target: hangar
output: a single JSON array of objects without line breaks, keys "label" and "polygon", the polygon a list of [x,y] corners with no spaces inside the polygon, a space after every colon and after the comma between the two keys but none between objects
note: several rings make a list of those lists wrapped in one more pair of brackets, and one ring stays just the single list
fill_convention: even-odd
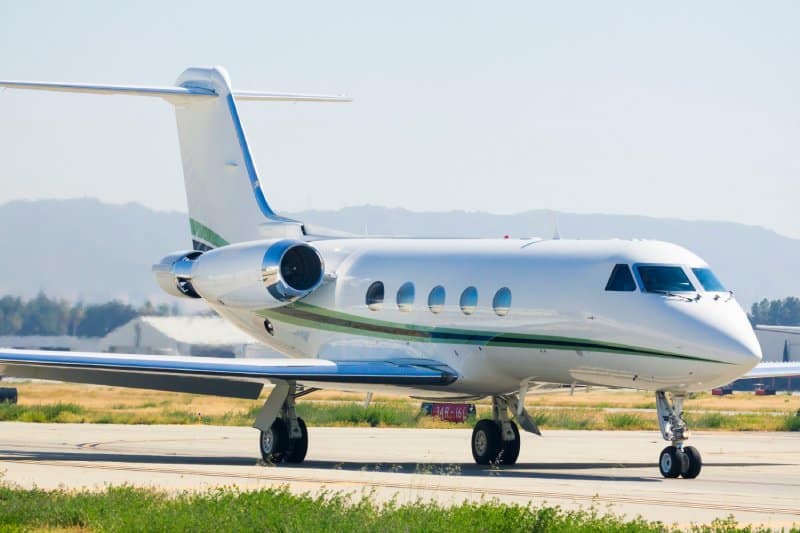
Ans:
[{"label": "hangar", "polygon": [[254,339],[231,324],[217,316],[143,316],[134,319],[112,331],[98,342],[97,351],[117,353],[134,353],[164,355],[188,355],[204,357],[271,357],[280,356],[277,352],[258,343]]}]

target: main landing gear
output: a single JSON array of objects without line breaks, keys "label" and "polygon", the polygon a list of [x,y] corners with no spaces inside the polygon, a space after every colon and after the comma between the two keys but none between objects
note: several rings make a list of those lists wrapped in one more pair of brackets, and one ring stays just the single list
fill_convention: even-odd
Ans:
[{"label": "main landing gear", "polygon": [[279,382],[275,387],[257,417],[253,426],[260,430],[259,445],[262,458],[267,463],[276,464],[284,462],[289,463],[303,463],[308,447],[308,434],[305,422],[296,415],[295,402],[297,398],[314,391],[317,389],[307,389],[299,391],[294,382]]},{"label": "main landing gear", "polygon": [[540,435],[540,431],[519,400],[520,396],[514,395],[492,396],[492,419],[479,420],[473,430],[471,442],[472,455],[476,463],[480,465],[498,464],[503,465],[512,465],[516,463],[520,452],[520,433],[517,424],[509,419],[509,410],[513,411],[517,419],[524,430]]},{"label": "main landing gear", "polygon": [[697,449],[691,446],[683,446],[684,441],[688,439],[688,428],[682,417],[685,395],[680,393],[671,393],[671,401],[667,398],[667,394],[659,390],[656,394],[656,403],[660,428],[663,438],[672,444],[663,449],[659,457],[659,468],[663,477],[668,478],[682,477],[686,479],[692,479],[698,476],[702,468],[702,459]]}]

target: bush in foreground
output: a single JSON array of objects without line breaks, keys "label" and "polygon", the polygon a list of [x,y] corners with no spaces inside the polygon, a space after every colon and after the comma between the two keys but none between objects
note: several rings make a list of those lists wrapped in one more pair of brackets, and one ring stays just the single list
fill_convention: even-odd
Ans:
[{"label": "bush in foreground", "polygon": [[[203,493],[183,493],[172,496],[152,490],[127,487],[108,488],[101,492],[79,492],[28,490],[0,486],[0,530],[56,530],[60,529],[98,531],[307,531],[478,531],[617,532],[659,532],[676,530],[661,523],[647,521],[641,518],[629,519],[595,510],[570,511],[555,507],[538,507],[502,504],[494,502],[465,503],[448,507],[422,502],[401,505],[394,502],[379,506],[367,497],[357,499],[336,495],[293,495],[286,489],[269,489],[247,492],[230,489],[218,489]],[[694,527],[692,531],[759,531],[758,528],[739,528],[732,519]]]}]

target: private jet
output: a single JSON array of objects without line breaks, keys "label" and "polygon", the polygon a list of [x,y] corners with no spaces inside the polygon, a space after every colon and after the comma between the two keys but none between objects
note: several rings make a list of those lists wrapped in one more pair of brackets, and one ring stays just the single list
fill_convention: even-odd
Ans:
[{"label": "private jet", "polygon": [[520,430],[541,434],[524,401],[545,385],[596,386],[654,391],[661,434],[668,443],[657,460],[664,478],[696,478],[703,464],[697,448],[685,444],[689,435],[682,408],[688,394],[726,384],[744,376],[770,377],[800,374],[800,364],[761,364],[761,350],[748,319],[734,296],[702,258],[675,244],[645,240],[493,239],[427,239],[348,236],[278,215],[271,207],[255,165],[239,115],[241,101],[349,102],[342,96],[234,91],[223,67],[187,69],[172,86],[123,86],[76,83],[2,81],[2,88],[162,98],[175,108],[193,248],[169,254],[152,267],[156,279],[165,292],[178,298],[199,299],[237,327],[289,357],[239,360],[176,356],[64,352],[0,349],[0,375],[257,399],[266,385],[273,387],[254,421],[262,459],[271,463],[301,463],[307,455],[308,431],[295,409],[297,399],[319,389],[399,393],[421,400],[458,401],[491,398],[491,417],[476,422],[470,439],[473,458],[480,465],[514,465],[520,453]]}]

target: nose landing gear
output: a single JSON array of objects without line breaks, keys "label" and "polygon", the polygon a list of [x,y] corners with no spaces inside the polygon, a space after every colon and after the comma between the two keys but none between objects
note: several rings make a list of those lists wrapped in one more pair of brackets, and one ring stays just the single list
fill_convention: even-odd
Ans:
[{"label": "nose landing gear", "polygon": [[671,393],[671,402],[664,391],[657,391],[656,396],[656,403],[660,430],[664,439],[671,442],[671,445],[663,449],[659,457],[659,469],[663,477],[668,478],[682,477],[686,479],[692,479],[698,476],[702,468],[702,459],[698,450],[691,446],[683,446],[684,441],[688,439],[688,428],[682,417],[685,395],[678,393]]}]

